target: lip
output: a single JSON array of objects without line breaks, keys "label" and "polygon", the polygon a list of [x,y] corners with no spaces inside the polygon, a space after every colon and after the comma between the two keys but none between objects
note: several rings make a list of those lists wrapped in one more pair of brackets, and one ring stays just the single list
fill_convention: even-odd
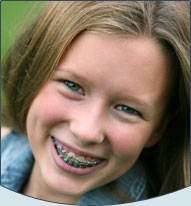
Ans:
[{"label": "lip", "polygon": [[80,149],[74,148],[74,147],[69,145],[66,143],[64,143],[59,140],[53,136],[50,136],[54,138],[55,138],[58,143],[66,147],[71,150],[75,153],[80,156],[89,157],[93,159],[106,159],[102,157],[101,157],[97,155],[93,154],[83,151],[79,150]]},{"label": "lip", "polygon": [[78,175],[86,175],[91,173],[97,170],[98,169],[102,168],[106,163],[108,161],[104,160],[100,163],[97,165],[91,167],[83,168],[77,168],[66,163],[59,157],[53,142],[51,136],[50,138],[51,150],[53,158],[54,161],[59,168],[64,171],[71,174]]}]

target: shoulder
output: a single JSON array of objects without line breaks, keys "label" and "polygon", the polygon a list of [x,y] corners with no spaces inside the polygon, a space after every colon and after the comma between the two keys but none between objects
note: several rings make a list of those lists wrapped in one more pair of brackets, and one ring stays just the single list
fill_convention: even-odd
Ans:
[{"label": "shoulder", "polygon": [[13,131],[9,131],[1,140],[1,182],[2,186],[6,187],[10,189],[18,192],[21,188],[29,174],[31,170],[33,163],[34,160],[28,139],[26,135],[24,134],[20,134]]},{"label": "shoulder", "polygon": [[18,158],[18,157],[22,157],[23,154],[27,154],[31,149],[29,144],[28,139],[25,134],[23,134],[17,133],[11,130],[9,130],[9,131],[6,135],[1,138],[1,160],[3,163],[3,168],[7,164],[11,162],[17,162]]},{"label": "shoulder", "polygon": [[6,128],[4,128],[2,133],[2,130],[1,129],[2,134],[1,132],[1,154],[2,156],[4,152],[8,150],[10,150],[14,148],[14,152],[15,150],[15,148],[19,148],[19,145],[23,145],[23,146],[27,144],[27,139],[25,135],[24,134],[20,134],[15,132],[10,129]]}]

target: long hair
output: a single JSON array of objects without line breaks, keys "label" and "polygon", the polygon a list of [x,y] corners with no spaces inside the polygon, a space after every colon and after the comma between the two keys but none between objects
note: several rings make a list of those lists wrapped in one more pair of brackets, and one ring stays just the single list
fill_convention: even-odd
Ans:
[{"label": "long hair", "polygon": [[[190,105],[189,93],[190,87],[190,72],[189,68],[190,46],[190,6],[189,2],[151,1],[92,1],[63,1],[59,2],[49,2],[42,10],[25,32],[22,33],[15,43],[9,50],[3,62],[2,72],[4,93],[6,100],[3,110],[4,123],[15,130],[21,132],[25,132],[26,128],[26,118],[30,105],[42,86],[51,76],[58,64],[65,51],[70,47],[75,38],[83,32],[93,32],[111,35],[125,36],[146,36],[154,40],[158,45],[169,53],[175,75],[175,81],[173,94],[170,100],[167,112],[171,112],[175,113],[174,117],[170,121],[163,136],[158,144],[154,147],[150,149],[145,149],[141,155],[142,160],[144,161],[149,175],[149,186],[153,192],[152,196],[163,194],[177,190],[190,184],[189,141],[190,121],[189,123]],[[150,171],[155,171],[153,176]]]}]

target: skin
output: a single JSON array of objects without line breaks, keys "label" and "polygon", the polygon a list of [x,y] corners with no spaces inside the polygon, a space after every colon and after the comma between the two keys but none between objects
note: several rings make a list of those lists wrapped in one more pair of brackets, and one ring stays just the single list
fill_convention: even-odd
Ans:
[{"label": "skin", "polygon": [[5,137],[10,131],[10,129],[6,127],[1,127],[1,138]]},{"label": "skin", "polygon": [[[32,103],[27,116],[27,134],[34,154],[35,160],[34,166],[29,180],[23,193],[35,197],[47,200],[71,204],[75,203],[89,190],[105,184],[117,178],[129,170],[138,158],[141,152],[144,147],[149,147],[157,143],[165,126],[164,113],[167,104],[170,89],[171,79],[169,78],[171,70],[168,56],[154,41],[145,37],[135,37],[137,38],[108,36],[91,33],[85,33],[78,37],[71,46],[67,53],[64,55],[52,77],[42,88]],[[82,151],[90,153],[106,159],[105,163],[94,171],[87,175],[79,175],[71,174],[60,169],[53,160],[50,143],[51,141],[49,135],[52,135],[61,141]],[[78,84],[71,87],[65,80]]]}]

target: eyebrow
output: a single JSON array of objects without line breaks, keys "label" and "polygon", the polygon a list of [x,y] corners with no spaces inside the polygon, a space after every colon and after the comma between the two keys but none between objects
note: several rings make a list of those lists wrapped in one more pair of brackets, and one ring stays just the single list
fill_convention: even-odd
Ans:
[{"label": "eyebrow", "polygon": [[[119,99],[124,99],[122,100],[127,101],[133,104],[137,104],[135,105],[140,108],[138,109],[140,110],[146,114],[146,116],[150,117],[152,112],[150,111],[153,111],[153,105],[149,102],[147,102],[143,100],[130,95],[125,94],[119,95],[119,93],[118,92]],[[84,83],[87,84],[91,83],[88,79],[88,77],[83,77],[83,76],[76,73],[71,69],[73,68],[63,67],[58,67],[58,72],[64,72],[69,73],[69,75],[75,79],[79,80],[79,81]]]},{"label": "eyebrow", "polygon": [[73,71],[72,70],[72,69],[64,67],[59,67],[57,71],[58,72],[70,73],[69,74],[70,76],[74,78],[79,80],[80,81],[89,83],[91,81],[88,81],[88,77],[83,77],[83,76],[78,74]]}]

